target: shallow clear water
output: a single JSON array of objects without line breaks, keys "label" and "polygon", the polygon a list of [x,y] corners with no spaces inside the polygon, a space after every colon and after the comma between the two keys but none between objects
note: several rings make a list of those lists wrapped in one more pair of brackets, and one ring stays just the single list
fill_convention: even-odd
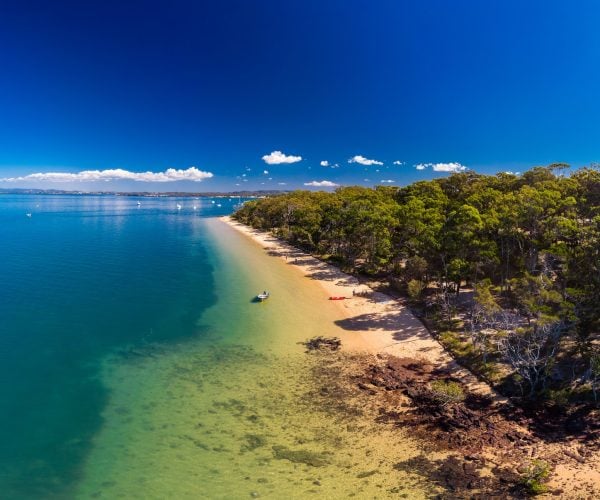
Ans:
[{"label": "shallow clear water", "polygon": [[196,324],[198,316],[216,300],[213,290],[213,270],[208,261],[201,230],[201,216],[230,212],[233,202],[220,199],[221,209],[209,200],[141,198],[139,207],[136,198],[76,196],[24,196],[2,195],[0,202],[0,491],[18,496],[59,494],[65,491],[77,477],[82,461],[90,447],[90,439],[102,425],[101,413],[109,394],[98,378],[100,361],[107,354],[125,345],[185,338],[202,333]]},{"label": "shallow clear water", "polygon": [[[393,471],[394,462],[419,452],[404,434],[374,425],[372,415],[341,397],[334,401],[322,396],[313,376],[319,362],[304,353],[298,342],[315,335],[339,335],[333,320],[337,314],[318,287],[307,287],[299,273],[216,219],[202,217],[230,212],[233,201],[223,201],[220,208],[208,200],[140,199],[111,197],[39,196],[0,196],[0,441],[0,490],[5,498],[238,498],[263,497],[386,498],[396,492],[409,492],[413,499],[424,495],[416,479]],[[261,305],[251,301],[253,295],[267,287],[273,297]]]}]

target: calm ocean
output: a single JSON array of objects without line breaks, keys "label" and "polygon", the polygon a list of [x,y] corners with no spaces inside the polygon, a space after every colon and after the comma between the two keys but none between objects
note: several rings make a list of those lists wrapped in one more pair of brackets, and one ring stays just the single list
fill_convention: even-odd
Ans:
[{"label": "calm ocean", "polygon": [[[335,324],[343,312],[317,283],[215,217],[230,213],[238,199],[160,199],[105,196],[2,196],[0,200],[0,495],[2,499],[142,499],[349,498],[384,498],[399,490],[416,499],[428,497],[419,480],[395,469],[393,465],[421,452],[406,433],[376,424],[376,409],[348,399],[341,380],[336,378],[346,365],[343,357],[329,359],[306,354],[301,342],[316,335],[337,336],[345,333]],[[266,303],[255,303],[252,296],[267,288],[273,295]]]},{"label": "calm ocean", "polygon": [[91,440],[102,424],[101,415],[107,399],[107,391],[99,379],[100,360],[115,351],[152,342],[172,342],[200,334],[196,322],[202,311],[215,302],[212,267],[207,257],[206,234],[201,228],[202,217],[230,214],[237,199],[145,198],[105,196],[57,196],[1,195],[0,202],[0,488],[1,497],[22,498],[60,496],[77,480],[79,469],[91,445]]}]

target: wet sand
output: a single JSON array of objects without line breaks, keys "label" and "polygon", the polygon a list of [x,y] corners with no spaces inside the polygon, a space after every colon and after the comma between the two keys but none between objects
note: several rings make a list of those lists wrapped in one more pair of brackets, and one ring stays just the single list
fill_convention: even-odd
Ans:
[{"label": "wet sand", "polygon": [[[425,360],[437,367],[448,368],[475,393],[489,395],[493,393],[488,385],[480,381],[469,371],[459,366],[422,324],[402,302],[359,283],[357,279],[324,262],[293,247],[267,233],[259,231],[239,223],[228,217],[223,217],[223,221],[261,245],[267,254],[282,259],[308,279],[305,286],[313,286],[311,282],[319,284],[322,290],[323,307],[338,310],[339,319],[334,322],[341,328],[342,347],[347,350],[414,358]],[[344,296],[346,300],[332,301],[327,298]]]},{"label": "wet sand", "polygon": [[[265,232],[259,231],[226,217],[221,219],[262,247],[263,251],[273,258],[281,259],[306,278],[306,286],[315,290],[314,282],[321,288],[322,307],[335,311],[335,324],[341,328],[339,335],[342,341],[342,348],[347,352],[361,352],[373,355],[390,355],[402,358],[412,358],[421,360],[432,365],[436,368],[450,372],[472,393],[490,397],[498,404],[510,404],[507,399],[497,393],[485,383],[479,380],[469,371],[457,364],[421,323],[400,300],[372,290],[359,283],[357,279],[322,261],[293,247]],[[579,455],[577,451],[581,444],[575,440],[556,442],[551,441],[523,450],[525,461],[531,457],[548,457],[556,465],[549,486],[560,491],[563,498],[591,498],[600,493],[600,454],[596,449],[583,462],[570,458],[569,454]],[[528,428],[514,424],[515,431],[527,434]],[[345,300],[335,301],[327,300],[332,296],[344,296]]]}]

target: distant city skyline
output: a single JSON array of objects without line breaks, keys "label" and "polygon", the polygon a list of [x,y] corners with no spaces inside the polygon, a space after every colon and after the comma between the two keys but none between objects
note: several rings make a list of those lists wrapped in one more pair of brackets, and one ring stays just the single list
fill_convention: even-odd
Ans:
[{"label": "distant city skyline", "polygon": [[600,99],[596,87],[600,69],[600,42],[595,34],[600,8],[595,2],[479,2],[472,0],[411,2],[342,0],[293,2],[255,1],[192,2],[179,0],[167,3],[4,2],[0,10],[0,67],[0,188],[132,191],[215,191],[297,189],[332,189],[340,185],[401,185],[469,169],[480,173],[521,172],[537,165],[564,161],[576,168],[598,161]]}]

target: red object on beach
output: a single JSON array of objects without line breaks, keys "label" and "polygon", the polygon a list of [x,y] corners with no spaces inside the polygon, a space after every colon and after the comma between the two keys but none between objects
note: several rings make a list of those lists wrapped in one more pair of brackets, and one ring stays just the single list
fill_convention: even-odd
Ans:
[{"label": "red object on beach", "polygon": [[343,300],[347,297],[343,296],[333,296],[329,297],[329,300]]}]

